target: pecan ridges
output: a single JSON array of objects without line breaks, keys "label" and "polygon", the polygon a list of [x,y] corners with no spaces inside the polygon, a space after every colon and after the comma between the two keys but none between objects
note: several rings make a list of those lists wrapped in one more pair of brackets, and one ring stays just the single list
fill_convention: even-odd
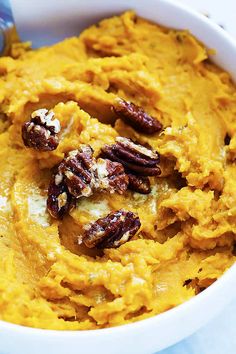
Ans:
[{"label": "pecan ridges", "polygon": [[46,109],[40,109],[35,111],[31,115],[31,120],[24,123],[22,127],[22,138],[25,146],[28,147],[33,148],[37,150],[44,151],[51,151],[56,149],[59,143],[58,133],[60,132],[60,124],[59,120],[54,118],[54,114],[52,111],[50,112]]},{"label": "pecan ridges", "polygon": [[139,193],[142,194],[149,194],[151,191],[150,181],[148,177],[143,176],[139,176],[129,173],[128,172],[129,183],[128,187],[129,189]]},{"label": "pecan ridges", "polygon": [[61,183],[57,184],[55,182],[55,176],[53,176],[49,185],[48,192],[47,204],[47,208],[49,212],[52,217],[58,219],[62,219],[64,215],[68,213],[75,205],[75,198],[70,194],[66,185],[63,181]]},{"label": "pecan ridges", "polygon": [[127,189],[129,181],[129,179],[126,173],[125,173],[123,165],[117,162],[109,161],[111,160],[99,158],[96,163],[96,172],[95,170],[96,178],[96,189],[99,191],[107,191],[111,193],[118,192],[119,194],[123,194]]},{"label": "pecan ridges", "polygon": [[116,115],[126,123],[134,128],[136,131],[147,134],[153,134],[160,131],[161,130],[163,126],[162,125],[158,120],[153,117],[149,115],[140,107],[130,102],[128,102],[120,98],[112,108]]},{"label": "pecan ridges", "polygon": [[113,161],[116,161],[122,164],[126,169],[134,174],[137,174],[143,176],[151,176],[160,175],[161,171],[158,165],[159,161],[160,161],[158,153],[155,152],[141,145],[135,143],[130,139],[122,137],[116,137],[116,143],[112,145],[105,145],[102,149],[103,155]]},{"label": "pecan ridges", "polygon": [[82,145],[79,150],[74,150],[66,154],[65,159],[59,164],[58,170],[57,179],[63,179],[68,188],[69,192],[76,198],[83,196],[87,197],[91,195],[94,181],[94,175],[92,169],[95,163],[95,159],[93,157],[93,151],[90,146]]},{"label": "pecan ridges", "polygon": [[[96,191],[106,191],[110,193],[118,192],[120,194],[124,193],[127,190],[129,179],[124,170],[122,164],[105,159],[100,158],[96,160],[93,156],[93,149],[88,145],[81,145],[78,150],[74,150],[66,154],[64,158],[57,168],[57,172],[53,176],[48,191],[48,200],[47,204],[48,210],[52,216],[59,219],[70,210],[71,201],[73,201],[81,197],[89,197]],[[66,200],[65,205],[62,203]]]},{"label": "pecan ridges", "polygon": [[96,247],[104,249],[105,248],[116,248],[126,242],[137,233],[141,225],[139,218],[137,215],[130,211],[118,210],[107,215],[106,217],[98,219],[97,221],[91,224],[84,234],[83,241],[86,246],[90,248]]}]

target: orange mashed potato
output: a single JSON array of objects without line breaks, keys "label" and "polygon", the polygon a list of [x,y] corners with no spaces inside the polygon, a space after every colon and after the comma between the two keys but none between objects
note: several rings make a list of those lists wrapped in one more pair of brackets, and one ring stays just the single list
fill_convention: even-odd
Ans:
[{"label": "orange mashed potato", "polygon": [[[78,37],[70,38],[50,47],[33,50],[22,44],[15,45],[9,57],[0,57],[0,99],[1,103],[0,136],[0,319],[27,326],[59,330],[96,329],[128,323],[156,315],[186,301],[210,285],[235,262],[234,247],[236,232],[236,114],[236,90],[228,75],[209,61],[207,49],[186,31],[177,31],[164,28],[128,13],[106,20],[86,30]],[[161,154],[162,176],[151,178],[152,191],[148,196],[128,191],[124,195],[100,193],[78,200],[76,208],[61,221],[52,219],[46,209],[47,190],[52,168],[62,160],[65,152],[78,148],[80,144],[90,144],[97,156],[105,143],[113,144],[117,135],[129,137],[143,144],[147,143]],[[137,235],[117,249],[89,250],[78,244],[77,239],[84,225],[121,208],[133,211],[139,215],[142,225]],[[21,136],[21,127],[33,111],[40,108],[53,109],[62,126],[59,148],[51,152],[39,152],[24,147]],[[162,122],[164,128],[162,132],[150,136],[138,133],[120,120],[116,120],[111,108],[117,97],[134,102]]]}]

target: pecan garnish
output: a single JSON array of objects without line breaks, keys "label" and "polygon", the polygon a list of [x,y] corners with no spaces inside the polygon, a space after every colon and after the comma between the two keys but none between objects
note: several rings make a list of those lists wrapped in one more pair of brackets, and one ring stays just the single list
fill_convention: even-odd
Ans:
[{"label": "pecan garnish", "polygon": [[78,198],[82,196],[88,197],[94,193],[92,192],[96,190],[105,191],[112,193],[116,191],[122,194],[127,188],[128,182],[128,178],[124,171],[123,166],[119,163],[110,161],[110,160],[99,158],[97,161],[93,156],[93,151],[89,145],[83,145],[80,149],[69,152],[61,163],[58,168],[58,178],[63,178],[67,186],[69,191],[74,197]]},{"label": "pecan garnish", "polygon": [[52,217],[58,219],[62,219],[64,215],[68,213],[75,205],[75,199],[69,192],[67,187],[63,181],[59,182],[56,176],[54,175],[49,185],[48,191],[47,208]]},{"label": "pecan garnish", "polygon": [[85,232],[83,239],[84,244],[89,248],[97,247],[98,248],[114,248],[118,247],[127,241],[136,234],[139,229],[141,225],[139,217],[130,211],[121,210],[116,211],[112,212],[105,217],[99,219],[91,225],[89,227]]},{"label": "pecan garnish", "polygon": [[129,173],[128,172],[129,182],[128,188],[136,192],[143,194],[149,194],[151,191],[150,181],[148,177],[144,176],[139,176]]},{"label": "pecan garnish", "polygon": [[[88,145],[81,145],[78,150],[74,150],[66,154],[64,158],[57,168],[57,172],[53,175],[48,192],[48,210],[53,217],[60,218],[70,210],[71,201],[72,201],[81,197],[89,197],[96,191],[107,191],[111,193],[117,192],[121,194],[125,192],[128,186],[129,181],[128,177],[125,173],[124,168],[122,164],[105,159],[99,158],[97,161],[93,156],[93,149]],[[62,198],[61,193],[66,201],[67,200],[69,204],[62,205],[62,208],[58,208],[64,200],[58,201],[58,197]],[[60,191],[62,188],[62,193]]]},{"label": "pecan garnish", "polygon": [[159,161],[160,161],[159,154],[151,149],[145,147],[141,145],[134,142],[130,139],[122,137],[116,137],[116,143],[112,145],[105,145],[102,149],[103,155],[104,155],[111,160],[121,163],[126,169],[134,174],[137,174],[143,176],[151,176],[160,175],[161,171],[158,165]]},{"label": "pecan garnish", "polygon": [[38,150],[43,151],[51,151],[56,149],[59,143],[58,133],[59,133],[61,128],[60,123],[58,119],[54,118],[54,112],[52,111],[49,112],[47,109],[41,109],[34,111],[31,115],[31,120],[26,122],[22,127],[22,138],[25,146]]},{"label": "pecan garnish", "polygon": [[71,195],[73,195],[76,199],[82,196],[89,197],[93,192],[94,178],[93,167],[96,162],[93,156],[93,151],[90,146],[86,145],[81,145],[80,149],[71,151],[65,155],[65,157],[59,165],[58,168],[58,174],[57,172],[56,177],[59,181],[63,180],[67,187]]},{"label": "pecan garnish", "polygon": [[116,115],[126,123],[134,128],[136,131],[147,134],[153,134],[160,131],[161,130],[163,126],[162,125],[158,120],[153,117],[149,115],[140,107],[130,102],[128,102],[122,99],[118,99],[116,103],[112,108]]},{"label": "pecan garnish", "polygon": [[119,194],[123,194],[127,189],[129,181],[128,177],[125,173],[123,165],[117,162],[109,161],[111,160],[99,158],[97,161],[96,166],[96,189],[102,191],[107,191],[111,193],[118,192]]}]

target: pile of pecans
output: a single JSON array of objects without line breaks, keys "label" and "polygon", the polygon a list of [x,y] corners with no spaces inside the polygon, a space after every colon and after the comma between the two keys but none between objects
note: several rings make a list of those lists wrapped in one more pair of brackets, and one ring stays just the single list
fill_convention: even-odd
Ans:
[{"label": "pile of pecans", "polygon": [[[151,191],[149,176],[155,176],[160,175],[161,171],[159,166],[160,158],[158,153],[125,137],[117,137],[115,144],[103,146],[100,158],[95,158],[92,149],[89,145],[81,145],[78,149],[68,152],[57,168],[51,179],[48,190],[47,209],[53,218],[62,219],[75,205],[77,200],[82,197],[89,197],[96,191],[123,194],[128,188],[138,193],[147,194]],[[88,247],[106,248],[117,247],[126,242],[136,234],[141,225],[138,216],[131,211],[119,210],[111,213],[104,218],[101,218],[85,229],[83,240],[84,244]],[[32,113],[31,119],[22,126],[22,138],[26,147],[30,147],[42,151],[51,151],[56,149],[59,143],[60,123],[54,116],[53,112],[46,109],[40,109]],[[112,108],[117,117],[121,119],[138,131],[148,134],[158,133],[162,128],[161,123],[149,115],[141,108],[120,98]]]},{"label": "pile of pecans", "polygon": [[[87,145],[81,145],[79,149],[69,152],[58,166],[56,172],[52,177],[49,187],[47,205],[48,210],[52,217],[60,219],[75,205],[76,200],[82,197],[89,197],[96,191],[107,191],[111,193],[117,192],[120,194],[127,190],[128,182],[129,182],[128,177],[125,173],[123,165],[103,158],[95,159],[93,155],[93,151],[91,147]],[[63,194],[63,204],[61,201]]]}]

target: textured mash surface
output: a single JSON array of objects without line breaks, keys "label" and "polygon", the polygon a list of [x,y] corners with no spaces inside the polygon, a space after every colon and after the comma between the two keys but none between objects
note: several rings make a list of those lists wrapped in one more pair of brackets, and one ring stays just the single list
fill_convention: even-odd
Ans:
[{"label": "textured mash surface", "polygon": [[[55,329],[93,329],[119,325],[149,317],[167,310],[189,299],[214,282],[235,261],[234,246],[236,231],[236,114],[236,91],[228,75],[209,62],[207,50],[188,33],[165,29],[136,17],[131,11],[120,16],[109,19],[86,30],[78,37],[71,38],[51,47],[32,51],[23,45],[14,46],[11,57],[0,58],[0,224],[0,319],[28,326]],[[152,179],[152,191],[150,195],[142,195],[128,191],[125,195],[96,194],[89,198],[79,200],[76,207],[61,223],[51,219],[46,210],[47,188],[52,169],[63,157],[65,152],[75,149],[82,143],[90,144],[98,155],[104,143],[112,143],[119,134],[150,145],[161,154],[162,177]],[[140,232],[129,242],[116,249],[102,251],[88,250],[76,242],[84,225],[120,208],[138,212],[142,225]],[[50,152],[35,152],[24,147],[21,138],[21,125],[29,118],[32,111],[39,108],[52,108],[62,124],[61,141],[57,150]],[[119,120],[115,121],[110,107],[118,96],[139,105],[163,123],[164,129],[160,135],[147,136],[136,132]],[[228,146],[224,141],[227,133],[232,138]]]}]

